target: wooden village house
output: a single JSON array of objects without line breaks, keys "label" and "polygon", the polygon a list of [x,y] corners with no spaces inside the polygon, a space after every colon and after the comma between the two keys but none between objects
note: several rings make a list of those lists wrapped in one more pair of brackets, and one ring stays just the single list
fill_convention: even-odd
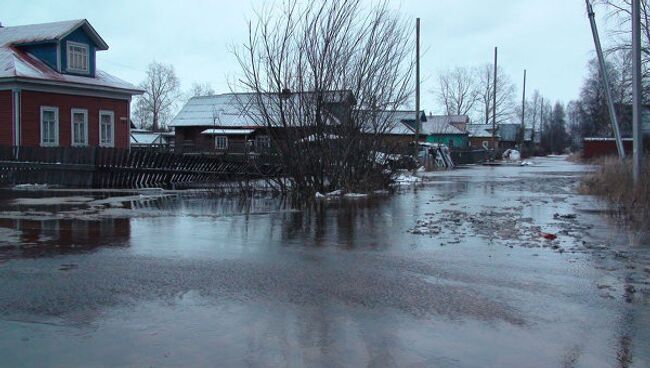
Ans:
[{"label": "wooden village house", "polygon": [[62,146],[129,148],[130,131],[129,114],[131,97],[142,92],[131,84],[98,69],[96,65],[96,52],[108,50],[108,45],[86,19],[59,22],[7,27],[0,27],[0,145],[53,147]]},{"label": "wooden village house", "polygon": [[[206,153],[225,154],[266,153],[273,149],[273,142],[285,140],[287,136],[293,136],[287,129],[300,129],[308,138],[310,122],[305,122],[303,117],[285,115],[286,123],[281,123],[280,115],[277,109],[279,99],[285,99],[284,104],[302,104],[316,95],[312,92],[295,92],[285,91],[281,94],[229,93],[211,96],[193,97],[183,107],[169,125],[175,131],[175,151],[182,153],[202,152]],[[351,91],[330,91],[323,96],[325,118],[333,127],[349,117],[353,107],[356,103]]]}]

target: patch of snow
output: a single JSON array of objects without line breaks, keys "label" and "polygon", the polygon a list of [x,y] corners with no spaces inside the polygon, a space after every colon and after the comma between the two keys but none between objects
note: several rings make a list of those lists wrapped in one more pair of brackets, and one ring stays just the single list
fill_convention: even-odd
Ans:
[{"label": "patch of snow", "polygon": [[346,198],[364,198],[369,196],[368,194],[360,193],[347,193],[343,196]]},{"label": "patch of snow", "polygon": [[43,190],[48,189],[48,185],[46,184],[18,184],[13,187],[13,189],[18,190]]},{"label": "patch of snow", "polygon": [[400,174],[395,180],[398,185],[409,185],[421,182],[422,180],[421,178],[416,176],[404,174]]}]

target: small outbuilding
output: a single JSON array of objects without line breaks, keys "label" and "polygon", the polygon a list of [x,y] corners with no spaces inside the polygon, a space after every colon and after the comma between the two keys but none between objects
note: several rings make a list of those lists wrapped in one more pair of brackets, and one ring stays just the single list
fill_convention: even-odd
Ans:
[{"label": "small outbuilding", "polygon": [[458,116],[439,116],[429,115],[422,126],[422,131],[426,136],[426,141],[430,143],[445,144],[450,150],[459,149],[466,149],[469,145],[468,134],[466,130],[468,119],[464,122],[459,121]]},{"label": "small outbuilding", "polygon": [[494,149],[495,143],[498,147],[499,137],[498,131],[493,135],[492,125],[488,124],[468,124],[467,127],[468,136],[471,148],[478,149],[482,149],[489,150]]}]

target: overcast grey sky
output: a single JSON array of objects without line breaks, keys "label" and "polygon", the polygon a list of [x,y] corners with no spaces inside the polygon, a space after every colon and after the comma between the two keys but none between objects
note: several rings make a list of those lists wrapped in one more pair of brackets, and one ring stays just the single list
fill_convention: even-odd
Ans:
[{"label": "overcast grey sky", "polygon": [[[583,0],[549,0],[541,1],[519,0],[394,0],[392,5],[407,17],[422,18],[422,48],[427,51],[422,60],[423,90],[423,109],[437,111],[432,91],[436,85],[436,75],[442,70],[458,65],[478,65],[491,62],[494,45],[499,47],[500,63],[516,83],[520,94],[523,69],[527,68],[529,92],[537,88],[548,98],[566,102],[577,97],[584,76],[588,59],[593,56],[593,45]],[[173,64],[184,88],[189,88],[193,82],[209,82],[218,93],[229,91],[228,78],[237,72],[237,65],[229,50],[229,45],[242,43],[246,36],[246,20],[252,17],[252,10],[262,4],[261,0],[164,1],[86,0],[63,1],[39,0],[2,0],[0,19],[6,26],[82,18],[88,19],[110,46],[110,50],[98,53],[98,67],[135,84],[142,81],[147,64],[152,60]],[[599,17],[603,28],[603,17]]]}]

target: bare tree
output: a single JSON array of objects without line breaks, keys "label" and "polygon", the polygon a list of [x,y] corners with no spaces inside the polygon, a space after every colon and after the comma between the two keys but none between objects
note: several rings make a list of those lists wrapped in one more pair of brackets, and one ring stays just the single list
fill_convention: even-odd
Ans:
[{"label": "bare tree", "polygon": [[264,9],[257,12],[257,17],[249,23],[248,41],[234,52],[243,70],[236,88],[250,93],[242,96],[242,106],[247,108],[247,116],[255,120],[271,138],[284,171],[284,177],[274,181],[281,190],[291,189],[305,195],[336,189],[365,192],[386,187],[391,179],[388,169],[388,155],[382,154],[382,133],[393,128],[394,120],[384,110],[394,110],[404,105],[412,94],[413,43],[411,28],[384,1],[369,9],[361,5],[361,0],[346,0],[334,1],[318,0],[307,5],[296,0],[290,0],[276,10]]},{"label": "bare tree", "polygon": [[206,82],[200,83],[194,82],[188,93],[189,98],[193,97],[210,96],[215,94],[215,92],[210,83]]},{"label": "bare tree", "polygon": [[[493,79],[493,64],[487,64],[477,69],[478,79],[478,87],[479,93],[478,98],[477,121],[484,121],[485,125],[491,123],[492,116],[494,84]],[[509,76],[505,73],[501,67],[497,67],[497,73],[496,112],[497,124],[508,121],[516,111],[515,98],[515,87]]]},{"label": "bare tree", "polygon": [[439,102],[444,108],[447,115],[467,115],[472,112],[478,101],[479,93],[476,81],[476,76],[468,67],[455,67],[454,69],[448,70],[440,74],[438,78],[439,88],[437,92]]},{"label": "bare tree", "polygon": [[134,114],[139,121],[141,126],[150,126],[152,130],[156,131],[161,130],[171,118],[177,104],[181,98],[180,89],[180,83],[175,73],[173,66],[163,64],[156,62],[152,62],[148,67],[145,80],[140,84],[140,88],[145,91],[142,95],[137,97],[135,101],[135,109]]},{"label": "bare tree", "polygon": [[[613,21],[608,29],[610,37],[608,51],[609,61],[613,63],[623,79],[622,83],[627,83],[627,88],[619,92],[627,93],[625,98],[631,100],[631,8],[631,0],[600,0],[597,2],[605,7]],[[641,51],[643,96],[645,104],[650,102],[650,0],[641,0],[640,4],[641,12]]]}]

